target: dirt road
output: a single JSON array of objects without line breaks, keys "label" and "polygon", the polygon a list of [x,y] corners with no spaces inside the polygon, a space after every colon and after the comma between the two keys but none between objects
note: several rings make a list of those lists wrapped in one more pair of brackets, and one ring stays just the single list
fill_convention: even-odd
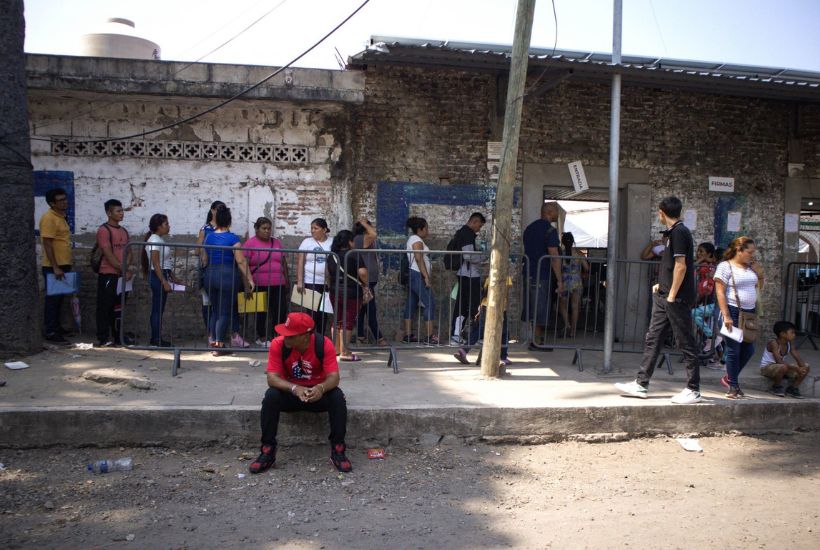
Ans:
[{"label": "dirt road", "polygon": [[[350,449],[355,471],[341,476],[328,464],[326,447],[280,448],[277,469],[258,476],[247,474],[248,459],[255,457],[256,449],[210,448],[183,450],[155,448],[0,451],[0,548],[433,548],[778,548],[820,548],[820,432],[783,436],[751,437],[743,436],[700,439],[705,453],[687,453],[671,438],[599,444],[567,443],[533,446],[451,444],[389,448],[385,461],[367,461],[363,449]],[[135,471],[94,476],[83,471],[84,464],[95,458],[133,456]]]}]

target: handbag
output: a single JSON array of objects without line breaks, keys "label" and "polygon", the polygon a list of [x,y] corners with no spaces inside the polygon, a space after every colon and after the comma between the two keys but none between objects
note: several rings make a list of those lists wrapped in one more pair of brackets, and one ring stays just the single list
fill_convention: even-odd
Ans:
[{"label": "handbag", "polygon": [[237,294],[237,301],[238,311],[240,314],[251,313],[263,313],[267,312],[267,291],[255,291],[247,295],[244,291]]},{"label": "handbag", "polygon": [[752,343],[757,340],[759,329],[758,319],[757,314],[745,311],[740,307],[741,304],[732,266],[729,265],[732,278],[732,282],[736,300],[738,305],[739,312],[738,323],[738,328],[743,331],[743,343]]}]

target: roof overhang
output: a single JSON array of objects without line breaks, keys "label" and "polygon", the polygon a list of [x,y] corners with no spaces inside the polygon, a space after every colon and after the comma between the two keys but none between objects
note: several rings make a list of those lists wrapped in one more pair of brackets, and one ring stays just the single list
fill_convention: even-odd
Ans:
[{"label": "roof overhang", "polygon": [[[621,65],[612,64],[611,54],[562,50],[549,50],[532,48],[530,52],[528,65],[531,73],[550,68],[571,72],[574,79],[609,83],[614,72],[621,73],[624,85],[681,89],[696,92],[802,102],[820,102],[820,73],[787,69],[623,55]],[[369,65],[413,66],[496,72],[507,72],[510,66],[511,46],[373,36],[368,48],[348,59],[348,68],[363,68]]]}]

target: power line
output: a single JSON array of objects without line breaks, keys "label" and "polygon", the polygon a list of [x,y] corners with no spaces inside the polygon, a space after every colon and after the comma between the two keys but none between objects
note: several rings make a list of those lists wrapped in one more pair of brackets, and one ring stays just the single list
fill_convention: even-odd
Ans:
[{"label": "power line", "polygon": [[[201,112],[164,126],[143,132],[119,137],[73,141],[72,143],[99,143],[117,141],[142,137],[164,131],[195,120],[215,111],[225,106],[260,86],[297,62],[317,47],[351,19],[368,4],[370,0],[364,0],[359,6],[332,29],[316,42],[296,57],[261,80],[223,101]],[[49,142],[53,139],[32,137],[32,140]]]},{"label": "power line", "polygon": [[194,61],[187,64],[175,72],[171,76],[173,77],[190,67],[194,64],[199,62],[224,47],[243,34],[287,2],[287,0],[282,0],[268,11],[263,14],[262,15],[229,39]]},{"label": "power line", "polygon": [[652,0],[649,0],[651,11],[659,37],[660,37],[664,50],[664,55],[668,56],[668,50],[658,21]]},{"label": "power line", "polygon": [[250,7],[229,21],[195,43],[182,50],[181,51],[180,55],[187,53],[196,48],[231,25],[245,16],[249,12],[261,4],[265,2],[265,0],[259,0]]}]

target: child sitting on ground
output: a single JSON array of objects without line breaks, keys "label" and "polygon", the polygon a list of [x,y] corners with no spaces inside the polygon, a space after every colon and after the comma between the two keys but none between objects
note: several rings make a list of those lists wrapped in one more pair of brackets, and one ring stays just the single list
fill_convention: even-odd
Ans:
[{"label": "child sitting on ground", "polygon": [[[773,385],[770,391],[774,394],[781,397],[788,395],[795,398],[802,398],[798,388],[809,372],[809,367],[793,347],[796,331],[795,325],[786,321],[777,321],[772,328],[776,338],[768,342],[762,356],[760,368],[762,375],[770,379]],[[784,389],[783,382],[784,377],[789,380],[789,386]],[[790,364],[786,360],[790,355],[797,364]]]}]

